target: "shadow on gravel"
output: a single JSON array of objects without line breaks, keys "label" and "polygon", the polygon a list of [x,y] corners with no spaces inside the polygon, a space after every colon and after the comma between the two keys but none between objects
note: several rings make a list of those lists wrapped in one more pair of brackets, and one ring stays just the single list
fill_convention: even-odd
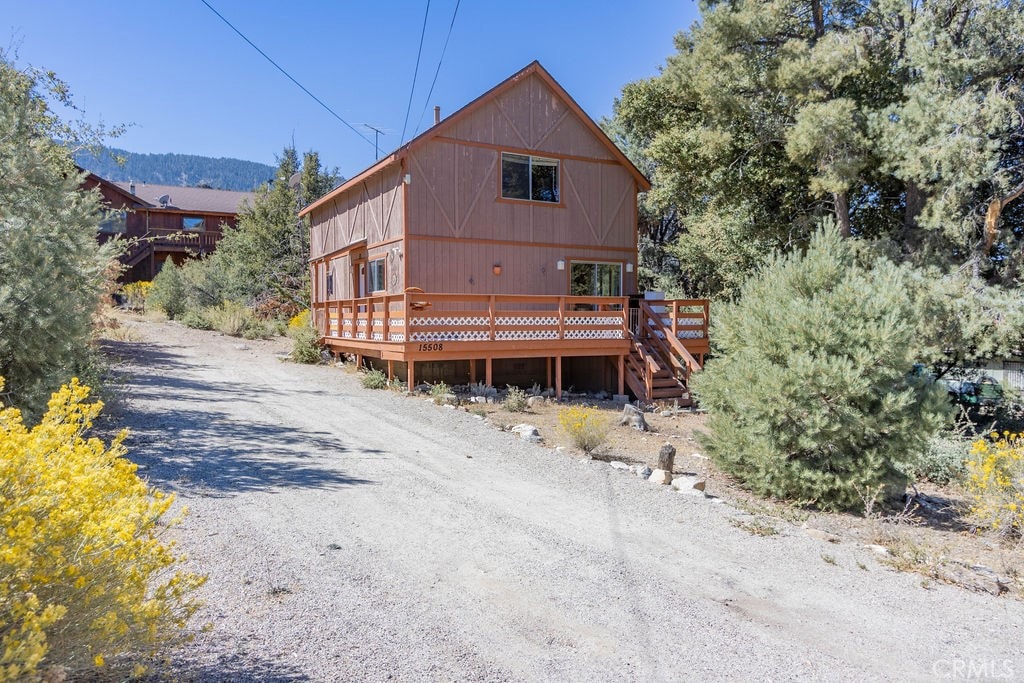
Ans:
[{"label": "shadow on gravel", "polygon": [[[236,419],[225,408],[225,403],[259,403],[251,388],[227,382],[194,381],[178,376],[175,370],[196,367],[191,363],[182,363],[178,355],[145,344],[109,342],[106,351],[130,359],[135,368],[116,368],[115,373],[125,390],[117,426],[128,428],[128,458],[139,465],[139,474],[158,487],[213,497],[274,488],[333,489],[375,482],[346,475],[341,466],[346,458],[382,457],[383,451],[350,446],[328,432]],[[165,404],[198,407],[160,411],[142,407],[161,398]],[[260,397],[279,393],[260,387]]]},{"label": "shadow on gravel", "polygon": [[298,669],[284,662],[264,660],[254,660],[240,654],[236,654],[223,658],[215,663],[176,662],[168,670],[155,670],[143,679],[147,683],[162,683],[172,681],[176,683],[220,683],[224,682],[255,683],[298,683],[312,680]]},{"label": "shadow on gravel", "polygon": [[140,474],[162,488],[188,489],[197,487],[203,495],[231,494],[275,487],[330,489],[374,482],[348,476],[339,468],[346,458],[383,456],[380,450],[352,448],[329,434],[276,425],[233,421],[222,412],[190,410],[166,414],[135,410],[127,416],[124,424],[131,432],[128,440],[129,458],[140,465]]}]

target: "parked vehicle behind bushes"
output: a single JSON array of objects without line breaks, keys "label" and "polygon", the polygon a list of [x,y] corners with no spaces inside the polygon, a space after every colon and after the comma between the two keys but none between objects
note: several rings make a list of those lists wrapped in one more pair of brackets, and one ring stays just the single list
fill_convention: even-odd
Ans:
[{"label": "parked vehicle behind bushes", "polygon": [[950,397],[955,403],[977,411],[980,415],[993,413],[1003,405],[1005,399],[1003,387],[993,378],[985,374],[975,379],[969,380],[942,380],[946,385]]}]

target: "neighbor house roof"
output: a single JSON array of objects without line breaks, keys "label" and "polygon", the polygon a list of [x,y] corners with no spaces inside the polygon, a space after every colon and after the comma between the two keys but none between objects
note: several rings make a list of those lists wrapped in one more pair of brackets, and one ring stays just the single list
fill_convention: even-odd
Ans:
[{"label": "neighbor house roof", "polygon": [[[131,186],[134,185],[134,195],[153,208],[164,208],[182,211],[194,211],[198,213],[213,213],[236,214],[242,209],[245,203],[252,204],[254,193],[191,187],[151,184],[139,182],[133,183],[120,181],[111,183],[131,195]],[[165,205],[160,200],[165,194],[168,198]]]},{"label": "neighbor house roof", "polygon": [[542,79],[566,105],[609,150],[615,159],[625,167],[635,179],[641,191],[650,190],[650,182],[575,101],[561,85],[535,60],[523,69],[497,85],[437,124],[361,172],[302,209],[298,215],[303,216],[362,182],[369,177],[403,158],[412,149],[434,137],[440,135],[488,101],[502,94],[530,76],[535,75]]}]

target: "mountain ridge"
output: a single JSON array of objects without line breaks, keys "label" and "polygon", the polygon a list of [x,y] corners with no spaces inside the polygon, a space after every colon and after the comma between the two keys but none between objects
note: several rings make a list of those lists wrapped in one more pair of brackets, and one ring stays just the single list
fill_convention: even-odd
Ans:
[{"label": "mountain ridge", "polygon": [[[216,189],[240,191],[251,191],[274,178],[276,167],[261,163],[226,157],[210,157],[198,155],[171,153],[137,153],[115,148],[104,148],[98,155],[85,150],[75,154],[75,162],[83,168],[111,181],[133,181],[161,185],[171,185],[187,187],[210,187]],[[125,164],[117,164],[115,156],[124,158]]]}]

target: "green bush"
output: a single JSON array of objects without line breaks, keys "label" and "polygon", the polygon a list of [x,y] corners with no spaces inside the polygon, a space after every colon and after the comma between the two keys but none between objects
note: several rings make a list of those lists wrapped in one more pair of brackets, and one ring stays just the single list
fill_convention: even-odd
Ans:
[{"label": "green bush", "polygon": [[776,256],[765,270],[744,285],[739,303],[719,308],[712,333],[717,358],[709,361],[705,370],[693,377],[693,389],[710,414],[705,447],[718,465],[758,493],[794,500],[811,500],[825,509],[848,509],[863,503],[858,492],[886,487],[888,493],[901,493],[902,477],[893,462],[917,463],[929,439],[951,414],[944,390],[928,378],[914,375],[916,311],[907,294],[906,272],[881,259],[868,268],[857,264],[851,240],[844,240],[833,226],[815,234],[805,255]]},{"label": "green bush", "polygon": [[444,402],[444,396],[445,396],[451,393],[451,387],[443,381],[439,381],[434,384],[431,387],[430,393],[434,403],[439,405]]},{"label": "green bush", "polygon": [[966,463],[970,456],[971,440],[955,434],[946,434],[935,435],[927,443],[925,450],[917,460],[910,464],[898,463],[899,468],[913,480],[925,480],[940,485],[945,485],[955,481],[963,481],[967,474]]},{"label": "green bush", "polygon": [[181,323],[188,327],[203,330],[212,330],[213,326],[209,319],[204,314],[202,310],[188,309],[180,317]]},{"label": "green bush", "polygon": [[527,408],[528,397],[526,392],[522,389],[518,387],[509,385],[507,392],[502,404],[505,409],[511,412],[525,412]]},{"label": "green bush", "polygon": [[181,317],[187,309],[186,304],[186,289],[181,269],[169,260],[164,262],[159,272],[153,280],[151,289],[147,300],[149,304],[163,310],[169,319],[176,319]]},{"label": "green bush", "polygon": [[387,375],[382,371],[378,369],[369,369],[362,375],[362,387],[370,389],[385,389],[388,385]]},{"label": "green bush", "polygon": [[290,355],[291,360],[298,363],[315,364],[321,362],[321,350],[318,333],[308,325],[288,328],[288,335],[293,341],[293,346]]}]

